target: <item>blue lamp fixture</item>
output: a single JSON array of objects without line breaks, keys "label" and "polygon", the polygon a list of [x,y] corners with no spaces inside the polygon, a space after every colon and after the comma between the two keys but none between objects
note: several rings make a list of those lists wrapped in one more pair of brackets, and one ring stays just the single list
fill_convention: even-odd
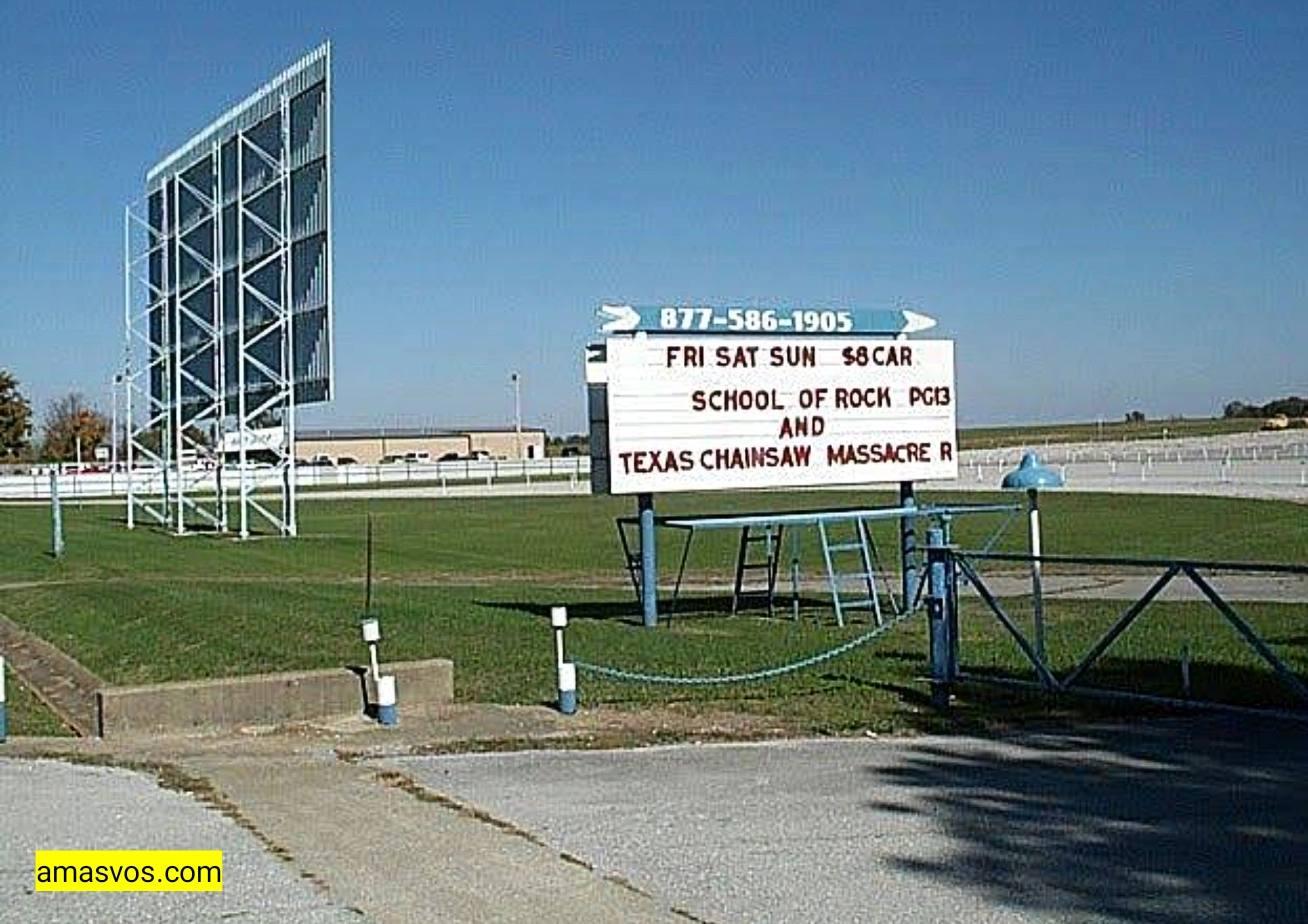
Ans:
[{"label": "blue lamp fixture", "polygon": [[1038,491],[1043,488],[1058,488],[1064,486],[1064,479],[1058,472],[1042,464],[1035,452],[1025,452],[1018,467],[1005,475],[1001,485],[1004,490],[1025,490],[1028,498],[1028,514],[1034,620],[1034,648],[1041,662],[1046,664],[1045,627],[1043,609],[1041,563],[1041,532],[1038,502]]},{"label": "blue lamp fixture", "polygon": [[1005,475],[1002,482],[1002,488],[1008,490],[1035,490],[1043,488],[1055,488],[1064,486],[1064,479],[1058,472],[1042,464],[1035,452],[1025,452],[1018,467]]}]

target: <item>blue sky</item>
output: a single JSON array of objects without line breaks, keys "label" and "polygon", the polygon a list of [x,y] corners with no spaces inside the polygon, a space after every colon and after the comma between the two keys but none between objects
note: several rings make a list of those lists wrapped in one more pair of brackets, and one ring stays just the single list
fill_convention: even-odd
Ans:
[{"label": "blue sky", "polygon": [[523,4],[72,4],[8,2],[0,42],[0,362],[17,374],[38,406],[73,388],[108,406],[108,384],[122,342],[121,209],[141,193],[147,167],[324,37],[333,40],[338,400],[303,415],[312,425],[503,424],[512,420],[511,370],[522,372],[525,422],[579,431],[585,418],[580,358],[600,301],[891,306],[902,300],[940,319],[939,334],[956,339],[961,423],[1116,418],[1134,407],[1153,415],[1215,413],[1230,398],[1260,401],[1308,388],[1308,10],[1295,3]]}]

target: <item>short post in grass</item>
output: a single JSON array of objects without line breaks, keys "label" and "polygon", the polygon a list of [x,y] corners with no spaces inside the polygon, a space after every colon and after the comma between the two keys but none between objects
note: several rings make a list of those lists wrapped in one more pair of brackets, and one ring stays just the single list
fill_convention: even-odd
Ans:
[{"label": "short post in grass", "polygon": [[563,606],[556,606],[551,608],[551,624],[554,631],[557,677],[558,675],[558,708],[561,713],[567,715],[575,714],[577,708],[576,665],[565,661],[565,646],[564,635],[568,620],[567,609]]},{"label": "short post in grass", "polygon": [[61,558],[65,550],[61,503],[59,495],[58,474],[58,465],[50,470],[50,497],[52,521],[52,553],[55,558]]},{"label": "short post in grass", "polygon": [[377,678],[378,720],[381,725],[391,727],[398,724],[396,679],[395,675],[382,675]]},{"label": "short post in grass", "polygon": [[640,537],[642,622],[645,627],[653,627],[657,625],[658,616],[657,605],[657,578],[656,527],[653,494],[643,493],[638,495],[639,530]]},{"label": "short post in grass", "polygon": [[929,652],[931,675],[931,702],[936,709],[948,708],[951,689],[949,663],[952,646],[949,636],[951,626],[948,616],[949,594],[946,578],[946,558],[948,554],[943,532],[940,528],[934,527],[927,531],[927,609],[929,632]]},{"label": "short post in grass", "polygon": [[1063,486],[1063,479],[1057,472],[1041,464],[1035,453],[1026,452],[1019,466],[1004,477],[1001,487],[1007,490],[1025,490],[1028,501],[1029,547],[1031,570],[1034,623],[1034,649],[1042,665],[1047,664],[1044,614],[1043,606],[1041,557],[1041,531],[1037,492],[1041,488],[1054,488]]},{"label": "short post in grass", "polygon": [[5,686],[5,659],[3,655],[0,655],[0,743],[6,742],[7,734],[7,710]]}]

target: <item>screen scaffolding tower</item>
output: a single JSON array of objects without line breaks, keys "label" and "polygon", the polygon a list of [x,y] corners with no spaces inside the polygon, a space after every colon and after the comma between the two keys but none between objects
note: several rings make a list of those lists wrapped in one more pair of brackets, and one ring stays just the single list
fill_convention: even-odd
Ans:
[{"label": "screen scaffolding tower", "polygon": [[330,48],[326,44],[307,55],[149,171],[145,199],[127,208],[125,220],[125,366],[129,529],[142,519],[183,534],[199,529],[248,535],[261,521],[283,536],[296,536],[295,422],[297,405],[329,400],[332,382],[329,152],[330,148]]}]

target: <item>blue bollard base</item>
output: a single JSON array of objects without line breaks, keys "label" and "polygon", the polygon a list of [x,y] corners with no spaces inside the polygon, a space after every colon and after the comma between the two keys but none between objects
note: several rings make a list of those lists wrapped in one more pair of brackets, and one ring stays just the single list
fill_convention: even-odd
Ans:
[{"label": "blue bollard base", "polygon": [[0,743],[3,743],[7,737],[7,706],[4,701],[0,701]]},{"label": "blue bollard base", "polygon": [[560,690],[558,703],[560,713],[567,715],[572,715],[576,713],[577,709],[577,695],[575,690]]},{"label": "blue bollard base", "polygon": [[398,723],[397,706],[393,705],[383,705],[378,707],[378,720],[381,725],[386,726],[396,726]]}]

